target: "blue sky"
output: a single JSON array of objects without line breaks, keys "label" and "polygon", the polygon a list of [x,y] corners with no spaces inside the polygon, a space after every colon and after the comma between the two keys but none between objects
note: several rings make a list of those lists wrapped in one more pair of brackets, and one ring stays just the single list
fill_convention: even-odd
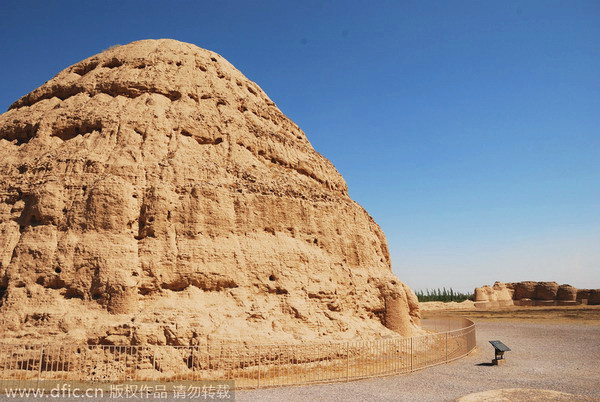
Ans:
[{"label": "blue sky", "polygon": [[451,287],[463,291],[496,281],[554,280],[580,287],[600,287],[600,2],[596,1],[325,1],[281,2],[259,1],[120,1],[4,1],[0,18],[0,110],[5,110],[13,101],[45,82],[63,68],[113,45],[149,38],[173,38],[219,52],[267,92],[282,110],[303,129],[316,149],[332,161],[348,182],[351,196],[368,210],[388,236],[395,273],[413,288]]}]

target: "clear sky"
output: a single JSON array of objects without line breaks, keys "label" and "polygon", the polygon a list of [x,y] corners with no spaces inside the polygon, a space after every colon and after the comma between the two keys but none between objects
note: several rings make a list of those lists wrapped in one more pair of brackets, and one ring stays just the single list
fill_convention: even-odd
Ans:
[{"label": "clear sky", "polygon": [[221,54],[266,91],[284,113],[301,126],[316,149],[332,161],[348,182],[351,196],[367,209],[387,234],[395,273],[416,290],[444,286],[464,291],[493,281],[552,280],[577,286],[600,288],[600,1],[297,1],[22,1],[3,0],[0,21],[0,109],[5,110],[15,100],[40,85],[67,66],[112,46],[146,38],[170,38],[193,43]]}]

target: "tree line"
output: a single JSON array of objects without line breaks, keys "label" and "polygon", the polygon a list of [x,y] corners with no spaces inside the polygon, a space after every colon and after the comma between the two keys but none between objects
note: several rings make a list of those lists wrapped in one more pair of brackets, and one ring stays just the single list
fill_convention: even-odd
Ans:
[{"label": "tree line", "polygon": [[448,302],[454,301],[455,302],[461,302],[466,300],[473,299],[473,294],[457,292],[451,288],[447,290],[445,287],[441,289],[431,289],[433,290],[426,289],[425,291],[419,290],[415,292],[415,293],[418,298],[419,302],[437,301]]}]

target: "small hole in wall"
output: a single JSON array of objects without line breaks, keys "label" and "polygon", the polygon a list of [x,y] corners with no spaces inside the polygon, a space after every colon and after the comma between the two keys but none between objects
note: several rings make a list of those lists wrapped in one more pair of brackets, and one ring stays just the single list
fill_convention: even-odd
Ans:
[{"label": "small hole in wall", "polygon": [[30,226],[34,226],[32,227],[39,226],[40,224],[40,223],[36,216],[33,216],[33,214],[30,218]]},{"label": "small hole in wall", "polygon": [[65,292],[64,297],[67,299],[83,299],[83,295],[81,294],[76,290],[72,289],[69,289]]},{"label": "small hole in wall", "polygon": [[98,293],[94,293],[93,295],[92,293],[92,298],[93,300],[97,300],[101,298],[101,295]]},{"label": "small hole in wall", "polygon": [[272,273],[269,277],[270,282],[271,281],[275,281],[277,279],[275,275],[273,274]]},{"label": "small hole in wall", "polygon": [[60,274],[62,272],[61,268],[58,267],[54,269],[55,273]]}]

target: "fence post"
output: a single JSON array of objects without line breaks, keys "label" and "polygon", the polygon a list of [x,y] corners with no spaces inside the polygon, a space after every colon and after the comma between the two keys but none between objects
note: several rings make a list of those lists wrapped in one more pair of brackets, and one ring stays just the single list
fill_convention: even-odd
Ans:
[{"label": "fence post", "polygon": [[[129,354],[127,351],[128,346],[125,346],[125,379],[128,380],[129,380],[127,373],[129,372],[128,361],[129,363]],[[131,352],[131,347],[129,347],[130,349],[129,351]]]},{"label": "fence post", "polygon": [[156,359],[156,347],[155,345],[152,349],[152,367],[153,371],[156,370],[157,370]]},{"label": "fence post", "polygon": [[206,353],[207,359],[206,358],[207,366],[209,373],[212,369],[211,352],[211,350],[209,336],[207,335]]},{"label": "fence post", "polygon": [[349,382],[349,358],[350,360],[349,351],[349,346],[350,342],[348,341],[346,346],[347,346],[346,350],[347,354],[346,371],[347,371],[346,376],[346,381]]},{"label": "fence post", "polygon": [[448,361],[448,332],[446,332],[445,337],[446,339],[445,340],[446,356],[446,364]]},{"label": "fence post", "polygon": [[42,345],[40,349],[39,360],[38,374],[37,385],[38,390],[39,388],[41,379],[42,363],[43,358],[44,346]]},{"label": "fence post", "polygon": [[190,354],[191,354],[190,358],[191,362],[191,370],[192,372],[191,375],[193,381],[195,378],[195,373],[194,356],[194,352],[195,346],[192,346],[191,349]]},{"label": "fence post", "polygon": [[261,347],[259,343],[258,348],[258,369],[257,384],[257,388],[260,388],[261,367]]},{"label": "fence post", "polygon": [[411,335],[410,342],[410,370],[412,373],[413,369],[413,353],[414,355],[413,348],[413,338]]}]

